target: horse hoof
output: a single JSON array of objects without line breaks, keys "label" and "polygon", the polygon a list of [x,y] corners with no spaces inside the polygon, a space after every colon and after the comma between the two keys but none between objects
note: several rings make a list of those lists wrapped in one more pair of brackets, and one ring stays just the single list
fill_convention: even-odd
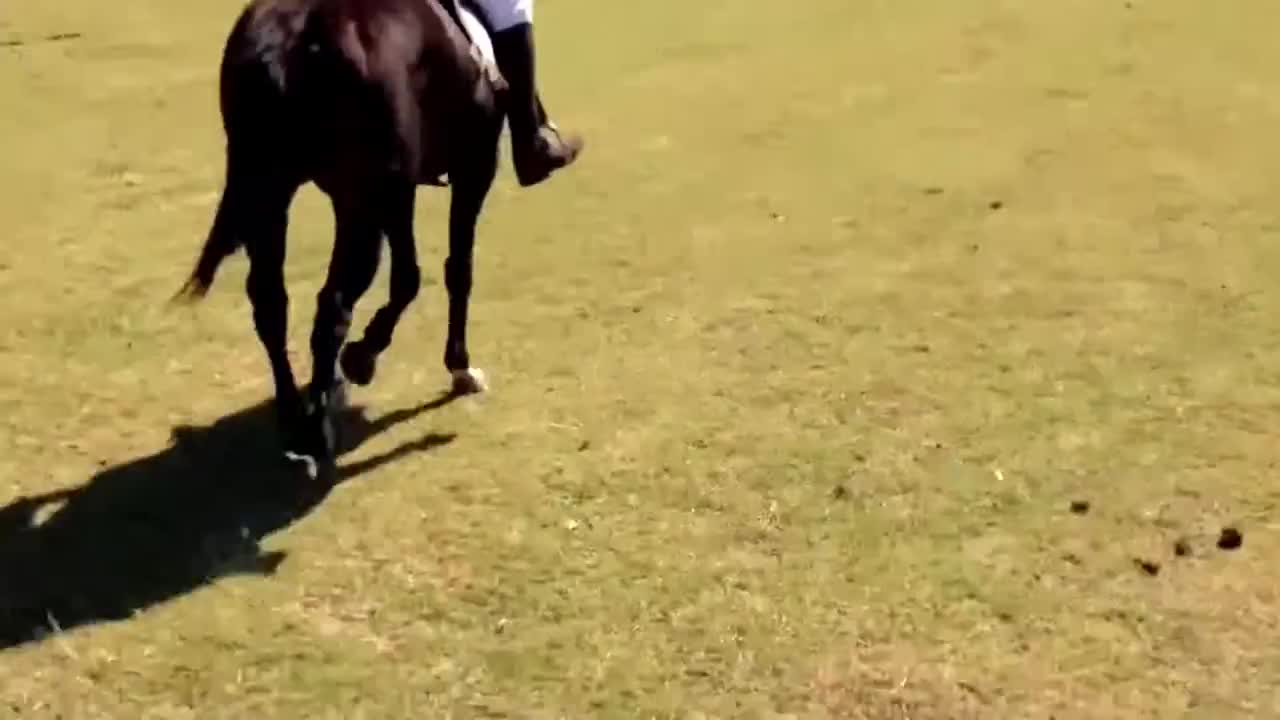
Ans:
[{"label": "horse hoof", "polygon": [[314,457],[309,455],[286,450],[283,454],[287,462],[301,466],[310,481],[314,481],[319,477],[319,464]]},{"label": "horse hoof", "polygon": [[287,440],[282,452],[289,463],[301,466],[312,481],[330,476],[334,469],[335,460],[341,441],[339,423],[335,417],[345,403],[344,383],[337,383],[322,402],[312,406],[298,424],[291,427],[287,432]]},{"label": "horse hoof", "polygon": [[370,384],[374,378],[376,371],[376,356],[368,351],[365,345],[358,341],[345,345],[340,354],[340,366],[344,376],[353,383],[362,386]]},{"label": "horse hoof", "polygon": [[321,482],[330,485],[334,484],[338,472],[335,463],[317,458],[311,454],[286,451],[282,454],[288,464],[299,468],[304,472],[308,481],[313,482]]},{"label": "horse hoof", "polygon": [[284,457],[290,463],[301,467],[309,480],[314,481],[331,476],[334,470],[336,449],[340,441],[336,424],[329,416],[313,414],[308,418],[307,441],[284,450]]},{"label": "horse hoof", "polygon": [[469,368],[464,370],[456,370],[452,372],[452,389],[455,394],[464,395],[483,393],[489,390],[487,379],[483,370],[476,368]]}]

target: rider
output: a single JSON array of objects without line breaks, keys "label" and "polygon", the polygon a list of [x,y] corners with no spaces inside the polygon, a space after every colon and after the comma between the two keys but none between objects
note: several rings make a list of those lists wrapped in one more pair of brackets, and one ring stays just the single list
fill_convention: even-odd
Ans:
[{"label": "rider", "polygon": [[488,19],[494,31],[494,47],[499,68],[510,88],[508,115],[514,165],[518,181],[523,186],[531,186],[543,181],[553,172],[572,163],[583,149],[583,140],[575,134],[564,138],[547,116],[538,95],[535,79],[535,53],[532,21],[534,0],[475,0]]}]

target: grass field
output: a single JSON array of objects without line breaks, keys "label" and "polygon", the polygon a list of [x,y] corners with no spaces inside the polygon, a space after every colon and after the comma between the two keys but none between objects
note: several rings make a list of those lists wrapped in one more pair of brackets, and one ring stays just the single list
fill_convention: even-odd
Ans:
[{"label": "grass field", "polygon": [[[585,132],[589,150],[574,170],[531,192],[516,188],[507,164],[481,224],[472,333],[473,360],[493,377],[493,393],[433,407],[444,388],[443,194],[422,192],[419,249],[430,278],[351,422],[362,442],[341,460],[345,481],[323,498],[280,477],[266,409],[270,377],[243,298],[244,257],[229,261],[208,301],[193,310],[167,308],[204,237],[223,178],[215,79],[219,50],[240,2],[11,2],[0,8],[0,299],[0,602],[0,717],[43,718],[701,718],[1280,718],[1280,489],[1275,428],[1280,421],[1280,67],[1273,2],[1182,0],[811,0],[807,2],[543,0],[539,8],[544,90],[559,122]],[[294,356],[300,364],[333,229],[323,197],[307,189],[294,206],[289,268]],[[358,312],[360,324],[386,295],[386,269]],[[1244,532],[1238,551],[1214,547],[1225,524]],[[59,502],[21,502],[68,489]],[[38,623],[37,641],[14,644]]]}]

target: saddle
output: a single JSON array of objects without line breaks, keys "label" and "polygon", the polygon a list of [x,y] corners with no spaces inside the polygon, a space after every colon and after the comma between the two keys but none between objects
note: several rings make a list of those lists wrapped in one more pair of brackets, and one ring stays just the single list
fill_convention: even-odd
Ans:
[{"label": "saddle", "polygon": [[498,67],[497,58],[492,39],[494,31],[483,11],[475,4],[474,0],[440,0],[446,11],[461,30],[471,41],[471,54],[484,71],[487,80],[500,90],[505,87],[506,83]]},{"label": "saddle", "polygon": [[[483,11],[471,0],[439,0],[446,12],[467,38],[471,41],[470,50],[473,58],[481,68],[485,80],[496,90],[505,90],[507,85],[498,66],[496,53],[492,39],[494,31]],[[438,177],[422,181],[422,184],[438,187],[449,187],[447,175],[442,175]]]}]

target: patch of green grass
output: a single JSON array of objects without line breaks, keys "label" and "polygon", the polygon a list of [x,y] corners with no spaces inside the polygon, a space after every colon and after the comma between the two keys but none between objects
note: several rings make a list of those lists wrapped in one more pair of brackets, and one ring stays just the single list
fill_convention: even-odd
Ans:
[{"label": "patch of green grass", "polygon": [[[239,3],[167,5],[146,0],[126,6],[17,3],[0,21],[0,39],[78,32],[82,38],[1,48],[0,291],[8,309],[0,338],[0,502],[87,486],[33,531],[0,522],[0,578],[25,577],[63,615],[100,602],[146,609],[125,621],[81,627],[0,653],[0,717],[474,717],[1259,718],[1278,713],[1275,448],[1272,429],[1280,418],[1280,253],[1276,249],[1280,56],[1270,43],[1269,5],[1251,0],[1223,13],[1202,3],[849,2],[773,3],[543,3],[539,28],[546,96],[560,124],[584,129],[591,146],[578,167],[535,191],[519,191],[505,172],[482,221],[472,328],[473,356],[494,378],[493,394],[375,423],[387,413],[416,408],[443,389],[444,290],[435,271],[371,386],[356,393],[377,430],[342,460],[351,477],[325,498],[299,498],[276,487],[262,402],[271,386],[242,291],[245,260],[233,260],[195,313],[165,308],[206,232],[223,173],[215,78],[219,48]],[[298,360],[330,246],[331,219],[319,193],[304,191],[294,208],[288,271]],[[424,267],[436,271],[443,255],[444,196],[423,191],[418,228]],[[1212,544],[1223,524],[1244,530],[1244,548],[1224,553]],[[385,297],[385,274],[360,307],[361,322]],[[1134,560],[1160,564],[1152,578]]]}]

